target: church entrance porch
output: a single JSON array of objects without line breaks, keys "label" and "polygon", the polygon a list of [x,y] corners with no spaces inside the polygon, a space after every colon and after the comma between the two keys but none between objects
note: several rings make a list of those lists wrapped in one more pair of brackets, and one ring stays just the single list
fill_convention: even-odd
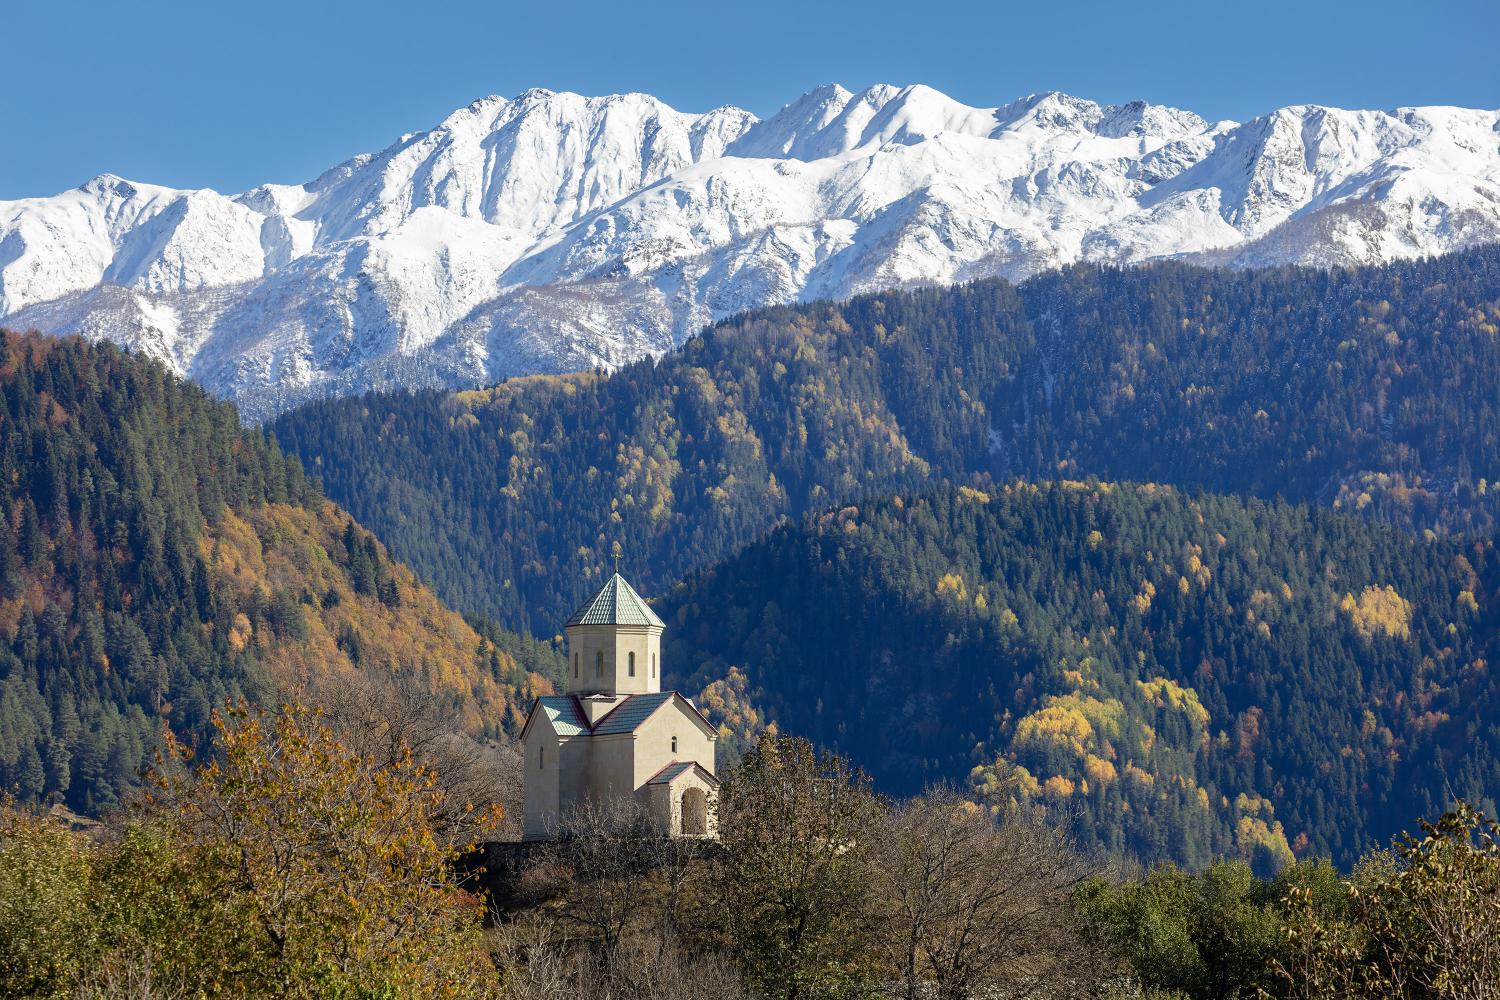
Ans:
[{"label": "church entrance porch", "polygon": [[673,762],[646,785],[648,807],[660,829],[672,836],[711,839],[717,834],[716,813],[718,783],[714,776],[693,762]]}]

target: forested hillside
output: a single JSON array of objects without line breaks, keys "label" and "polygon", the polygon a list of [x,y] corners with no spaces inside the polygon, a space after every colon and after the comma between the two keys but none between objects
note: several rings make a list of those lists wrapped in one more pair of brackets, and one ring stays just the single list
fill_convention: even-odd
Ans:
[{"label": "forested hillside", "polygon": [[1140,271],[1077,269],[1042,276],[1021,287],[1034,337],[1017,390],[994,395],[994,443],[1002,471],[1168,482],[1226,492],[1314,501],[1418,529],[1493,530],[1500,496],[1489,488],[1500,476],[1500,246],[1434,260],[1352,271],[1285,269],[1229,273],[1165,265]]},{"label": "forested hillside", "polygon": [[259,432],[244,430],[233,407],[170,375],[158,364],[105,345],[4,333],[0,348],[0,729],[0,786],[28,800],[51,796],[87,813],[112,804],[152,759],[165,724],[191,743],[205,734],[211,709],[231,700],[259,701],[357,674],[382,682],[403,677],[438,698],[477,736],[514,723],[538,679],[524,668],[548,663],[546,651],[495,632],[487,640],[441,603],[345,513],[324,498],[300,467]]},{"label": "forested hillside", "polygon": [[931,780],[967,781],[990,802],[1035,801],[1074,817],[1085,842],[1145,857],[1202,865],[1217,856],[1241,856],[1268,872],[1296,854],[1351,862],[1363,849],[1384,844],[1410,814],[1442,807],[1455,792],[1491,809],[1500,780],[1500,684],[1493,673],[1500,608],[1500,562],[1491,542],[1433,540],[1316,507],[1183,493],[1163,486],[1061,484],[947,488],[842,508],[787,527],[677,588],[658,607],[668,626],[664,662],[696,672],[673,678],[733,734],[769,721],[847,753],[892,793],[914,793]]},{"label": "forested hillside", "polygon": [[481,392],[388,394],[309,405],[274,423],[277,439],[307,462],[329,491],[457,607],[494,615],[510,626],[550,636],[620,544],[626,571],[649,594],[738,550],[779,520],[940,479],[981,486],[1017,476],[1149,481],[1331,505],[1410,528],[1448,534],[1493,529],[1500,500],[1490,483],[1500,478],[1500,249],[1489,248],[1428,261],[1328,273],[1294,268],[1225,273],[1166,263],[1127,270],[1076,266],[1014,287],[998,281],[767,310],[726,321],[668,355],[612,374],[518,379]]},{"label": "forested hillside", "polygon": [[[1349,859],[1389,835],[1404,817],[1441,813],[1451,789],[1482,798],[1500,786],[1492,722],[1500,711],[1489,677],[1497,579],[1491,554],[1500,479],[1500,248],[1365,270],[1219,272],[1167,263],[1125,271],[1078,266],[1015,286],[995,281],[762,311],[720,324],[668,356],[611,374],[513,380],[486,392],[376,395],[306,407],[274,424],[275,435],[450,602],[550,636],[619,546],[624,570],[649,594],[704,572],[669,600],[669,664],[737,732],[769,720],[849,752],[891,791],[913,791],[930,779],[969,777],[992,799],[1026,797],[1078,810],[1089,839],[1116,849],[1199,864],[1217,853],[1241,854],[1268,870],[1291,851]],[[1090,479],[1163,483],[1110,490],[1005,484]]]}]

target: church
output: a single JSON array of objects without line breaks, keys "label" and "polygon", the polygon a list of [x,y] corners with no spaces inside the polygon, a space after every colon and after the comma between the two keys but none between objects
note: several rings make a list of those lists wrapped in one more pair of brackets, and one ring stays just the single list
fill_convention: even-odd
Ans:
[{"label": "church", "polygon": [[629,796],[646,809],[661,831],[677,837],[713,837],[718,783],[714,773],[716,731],[688,698],[675,691],[661,691],[660,641],[665,624],[618,572],[565,623],[568,654],[567,693],[537,698],[521,733],[524,755],[524,839],[539,840],[555,836],[560,819],[577,802]]}]

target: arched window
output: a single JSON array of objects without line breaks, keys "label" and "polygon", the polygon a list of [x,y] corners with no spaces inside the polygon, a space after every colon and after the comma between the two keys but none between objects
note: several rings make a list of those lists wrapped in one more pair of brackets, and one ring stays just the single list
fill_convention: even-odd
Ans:
[{"label": "arched window", "polygon": [[603,674],[604,660],[603,651],[596,652],[596,676],[601,678]]},{"label": "arched window", "polygon": [[576,651],[573,656],[573,675],[575,679],[579,677],[579,655]]},{"label": "arched window", "polygon": [[634,677],[636,674],[635,662],[636,658],[635,652],[631,651],[628,655],[628,675]]},{"label": "arched window", "polygon": [[538,762],[539,770],[544,768],[545,764],[545,745],[541,745],[539,748]]},{"label": "arched window", "polygon": [[657,654],[653,652],[652,654],[651,667],[651,677],[654,679],[657,675]]},{"label": "arched window", "polygon": [[678,750],[678,738],[674,734],[671,738],[671,751],[674,755]]}]

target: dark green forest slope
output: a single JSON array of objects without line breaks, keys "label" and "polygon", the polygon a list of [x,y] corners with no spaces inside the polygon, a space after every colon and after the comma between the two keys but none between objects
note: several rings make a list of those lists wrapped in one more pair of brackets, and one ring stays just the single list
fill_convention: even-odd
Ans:
[{"label": "dark green forest slope", "polygon": [[1077,266],[1015,286],[997,281],[766,310],[724,322],[658,362],[644,361],[613,374],[519,379],[482,392],[387,394],[311,404],[277,420],[274,434],[323,480],[325,488],[455,605],[549,636],[621,544],[626,571],[648,592],[660,592],[686,574],[735,552],[778,520],[939,479],[982,485],[1018,476],[1147,481],[1332,505],[1417,530],[1490,531],[1500,502],[1490,483],[1500,478],[1500,248],[1487,248],[1434,260],[1328,273],[1300,269],[1224,272],[1167,264],[1124,270]]},{"label": "dark green forest slope", "polygon": [[674,678],[731,731],[766,721],[847,752],[891,792],[917,792],[925,781],[966,779],[994,804],[1016,799],[1041,802],[1077,816],[1084,840],[1118,851],[1194,864],[1237,854],[1269,872],[1294,851],[1347,862],[1458,792],[1491,810],[1500,781],[1500,678],[1493,669],[1500,612],[1500,562],[1491,543],[1433,540],[1316,507],[1187,494],[1162,486],[1059,484],[945,489],[851,506],[790,525],[678,587],[658,607],[669,627],[665,663],[699,665],[691,676]]},{"label": "dark green forest slope", "polygon": [[0,789],[30,800],[52,797],[86,813],[108,807],[152,759],[165,724],[190,742],[204,734],[212,708],[240,698],[255,701],[357,673],[380,680],[406,673],[479,735],[514,722],[536,681],[523,665],[548,659],[514,637],[483,638],[387,556],[372,536],[321,495],[300,468],[261,433],[243,429],[233,407],[172,376],[161,365],[106,345],[0,333]]},{"label": "dark green forest slope", "polygon": [[[1114,848],[1198,863],[1217,853],[1242,854],[1269,868],[1290,849],[1350,859],[1414,815],[1437,814],[1455,789],[1487,802],[1500,786],[1495,743],[1493,538],[1500,476],[1500,248],[1360,270],[1219,272],[1167,263],[1128,270],[1077,266],[1014,286],[996,281],[767,310],[725,321],[666,357],[606,375],[519,379],[482,392],[379,395],[310,405],[277,421],[275,435],[450,602],[550,636],[619,546],[624,570],[649,594],[729,560],[671,598],[671,667],[709,662],[686,682],[733,732],[770,720],[849,751],[892,791],[911,791],[930,778],[968,776],[995,800],[1024,796],[1077,811],[1090,839]],[[1247,498],[1186,500],[1182,492],[1008,487],[1003,483],[1087,480],[1150,482]],[[891,496],[929,498],[904,510]]]}]

